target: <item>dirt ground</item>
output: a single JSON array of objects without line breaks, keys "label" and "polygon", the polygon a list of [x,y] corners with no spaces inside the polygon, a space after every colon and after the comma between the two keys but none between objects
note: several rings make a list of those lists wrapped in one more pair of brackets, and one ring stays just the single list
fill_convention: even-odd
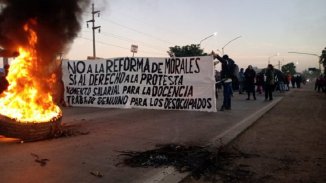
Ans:
[{"label": "dirt ground", "polygon": [[[299,89],[293,89],[284,96],[283,100],[226,147],[229,152],[236,150],[244,154],[244,156],[237,156],[232,159],[232,163],[226,168],[229,172],[236,171],[237,177],[232,179],[223,178],[219,177],[217,182],[265,182],[284,182],[317,183],[326,182],[326,93],[318,93],[313,90],[312,84],[306,85]],[[214,182],[211,180],[206,180],[202,178],[198,180],[189,177],[181,182]]]}]

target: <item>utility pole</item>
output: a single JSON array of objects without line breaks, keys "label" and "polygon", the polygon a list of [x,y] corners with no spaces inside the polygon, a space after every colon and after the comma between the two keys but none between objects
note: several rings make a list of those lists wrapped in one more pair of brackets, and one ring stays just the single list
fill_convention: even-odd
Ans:
[{"label": "utility pole", "polygon": [[281,70],[281,61],[279,59],[278,64],[278,69]]},{"label": "utility pole", "polygon": [[93,59],[96,59],[95,43],[95,30],[98,29],[100,30],[98,32],[100,33],[100,31],[101,26],[95,26],[95,19],[94,15],[97,14],[99,18],[100,16],[100,11],[95,11],[94,8],[94,3],[92,3],[92,19],[87,21],[86,20],[87,26],[88,29],[89,25],[88,23],[92,22],[90,23],[92,23],[93,39]]}]

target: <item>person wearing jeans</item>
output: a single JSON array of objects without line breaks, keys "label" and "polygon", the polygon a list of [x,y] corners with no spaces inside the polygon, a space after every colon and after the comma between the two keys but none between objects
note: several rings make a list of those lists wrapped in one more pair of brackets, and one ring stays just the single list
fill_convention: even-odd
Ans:
[{"label": "person wearing jeans", "polygon": [[232,92],[233,94],[232,89],[232,80],[230,79],[226,79],[223,83],[223,104],[220,110],[221,111],[227,110],[231,110],[231,102]]},{"label": "person wearing jeans", "polygon": [[229,110],[231,109],[231,98],[233,93],[232,86],[232,79],[230,79],[235,77],[234,73],[235,69],[235,63],[232,59],[227,56],[229,55],[223,55],[223,57],[221,57],[217,54],[216,54],[212,51],[213,56],[218,59],[221,63],[222,64],[221,66],[222,70],[221,71],[221,78],[223,85],[223,104],[221,107],[220,111]]}]

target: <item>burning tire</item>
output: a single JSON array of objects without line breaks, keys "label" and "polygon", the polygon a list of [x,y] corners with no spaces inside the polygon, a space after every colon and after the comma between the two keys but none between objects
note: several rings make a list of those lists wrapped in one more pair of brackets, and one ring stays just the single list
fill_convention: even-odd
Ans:
[{"label": "burning tire", "polygon": [[50,138],[54,136],[56,132],[60,129],[61,121],[61,116],[55,119],[48,122],[38,123],[23,123],[7,117],[0,114],[0,135],[3,135],[7,137],[18,138],[24,141],[36,141]]}]

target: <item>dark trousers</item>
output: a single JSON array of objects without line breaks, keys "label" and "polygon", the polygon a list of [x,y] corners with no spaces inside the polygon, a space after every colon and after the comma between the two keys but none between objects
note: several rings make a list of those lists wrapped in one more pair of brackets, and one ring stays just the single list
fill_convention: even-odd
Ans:
[{"label": "dark trousers", "polygon": [[273,100],[273,98],[272,93],[274,89],[274,85],[270,85],[266,84],[265,87],[265,100],[270,99],[268,100]]},{"label": "dark trousers", "polygon": [[250,94],[252,93],[254,99],[256,99],[255,90],[255,86],[252,82],[252,84],[248,84],[247,89],[248,100],[249,98],[250,100]]},{"label": "dark trousers", "polygon": [[229,109],[231,109],[231,103],[232,87],[232,83],[224,83],[223,86],[223,104],[222,108]]}]

